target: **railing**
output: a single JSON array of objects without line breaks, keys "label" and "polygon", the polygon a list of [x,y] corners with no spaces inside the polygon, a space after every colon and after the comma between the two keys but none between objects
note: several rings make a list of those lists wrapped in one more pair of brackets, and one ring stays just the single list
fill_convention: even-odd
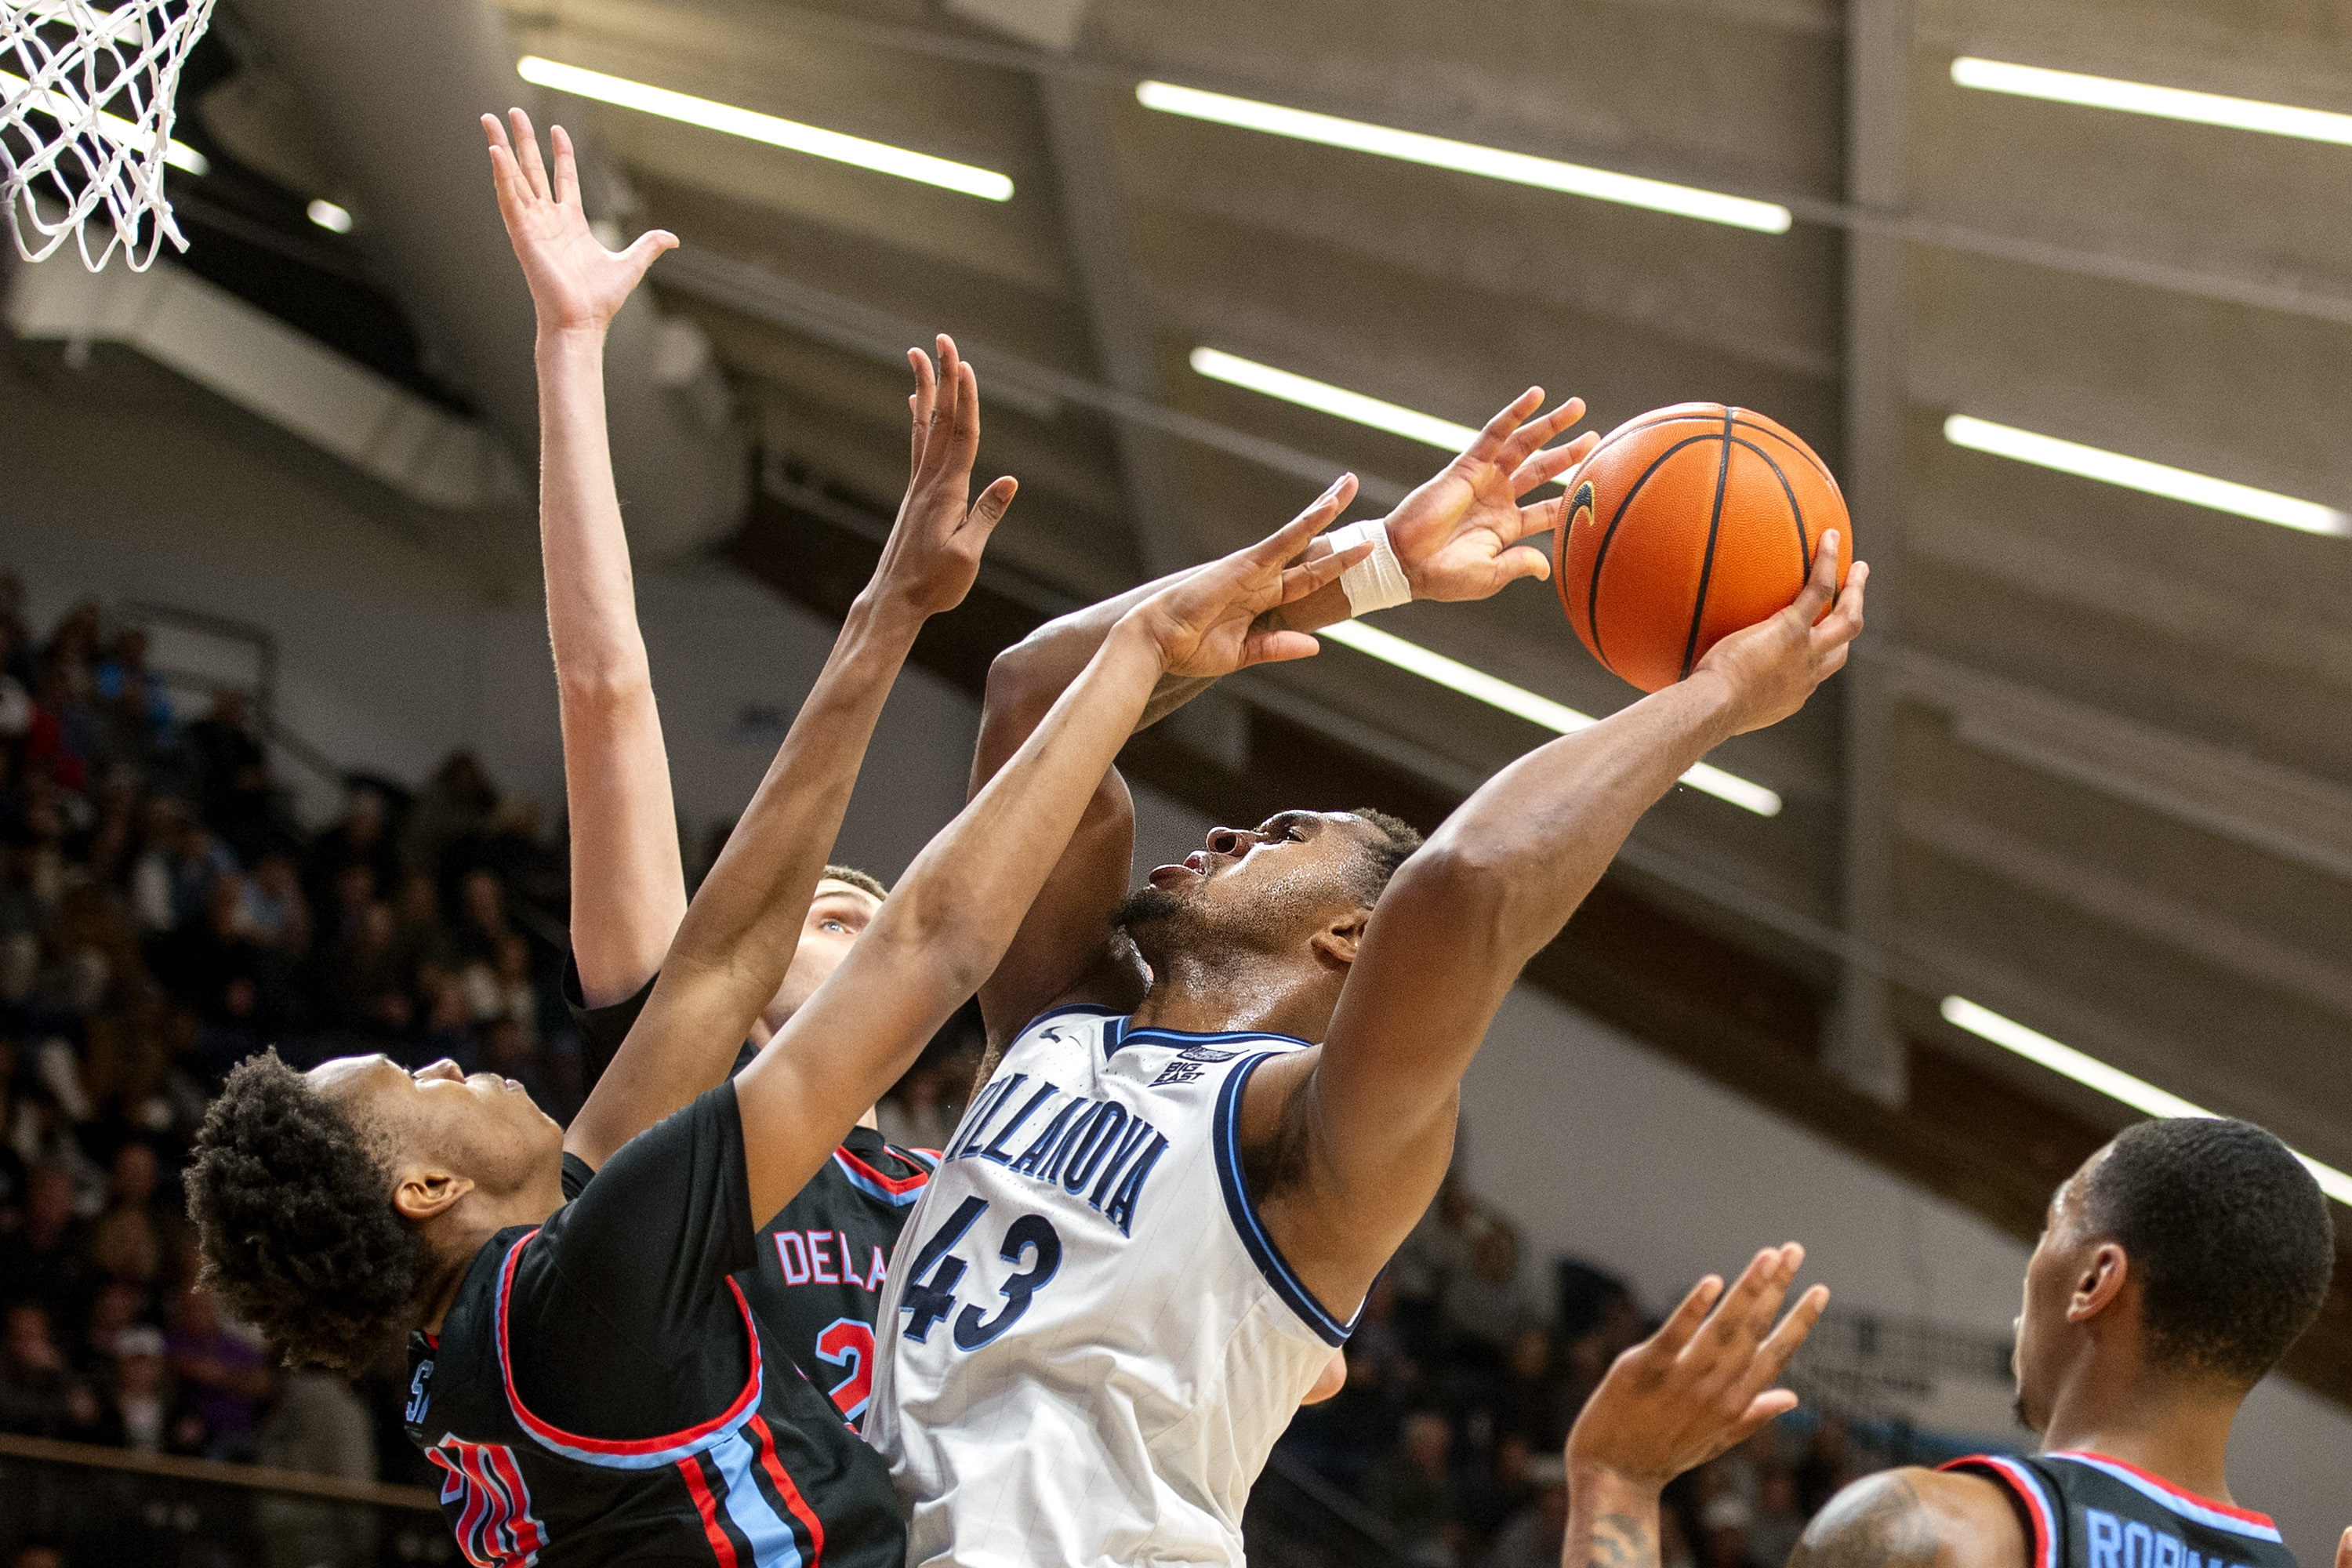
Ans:
[{"label": "railing", "polygon": [[458,1563],[458,1553],[431,1490],[25,1436],[0,1436],[0,1553],[35,1543],[55,1546],[69,1567],[140,1563],[144,1568],[195,1568],[223,1563],[330,1565],[333,1568],[406,1568]]},{"label": "railing", "polygon": [[150,646],[149,670],[194,717],[194,699],[225,689],[246,693],[255,727],[262,738],[321,781],[340,790],[345,783],[344,771],[315,746],[282,723],[277,703],[278,657],[275,636],[265,627],[206,612],[155,601],[129,599],[115,606],[115,617],[147,633]]}]

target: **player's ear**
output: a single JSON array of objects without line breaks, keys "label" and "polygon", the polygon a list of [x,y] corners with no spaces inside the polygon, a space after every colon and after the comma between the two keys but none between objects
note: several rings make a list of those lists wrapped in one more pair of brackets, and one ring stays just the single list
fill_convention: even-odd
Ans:
[{"label": "player's ear", "polygon": [[411,1222],[424,1223],[446,1212],[476,1186],[471,1179],[433,1165],[411,1164],[403,1168],[397,1175],[392,1197],[394,1209]]},{"label": "player's ear", "polygon": [[1354,961],[1369,920],[1370,910],[1360,909],[1332,922],[1316,933],[1310,943],[1318,959],[1325,964],[1341,969],[1350,966]]},{"label": "player's ear", "polygon": [[2128,1257],[2120,1245],[2109,1240],[2094,1248],[2079,1268],[2066,1310],[2069,1322],[2085,1322],[2111,1307],[2123,1289],[2128,1275]]}]

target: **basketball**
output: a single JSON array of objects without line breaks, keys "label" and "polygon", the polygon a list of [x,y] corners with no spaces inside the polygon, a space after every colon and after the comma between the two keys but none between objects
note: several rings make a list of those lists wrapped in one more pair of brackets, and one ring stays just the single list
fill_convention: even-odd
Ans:
[{"label": "basketball", "polygon": [[1555,539],[1554,583],[1578,637],[1604,667],[1643,691],[1655,691],[1685,677],[1719,637],[1769,617],[1796,600],[1824,528],[1839,531],[1838,579],[1842,586],[1853,556],[1851,526],[1839,487],[1825,465],[1804,442],[1760,413],[1711,403],[1688,403],[1652,411],[1617,426],[1567,479],[1566,523]]}]

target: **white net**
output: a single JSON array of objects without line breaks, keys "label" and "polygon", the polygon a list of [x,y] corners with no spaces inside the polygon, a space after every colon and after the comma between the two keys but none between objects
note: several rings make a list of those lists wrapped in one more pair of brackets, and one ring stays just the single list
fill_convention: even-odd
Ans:
[{"label": "white net", "polygon": [[186,248],[163,191],[166,166],[202,173],[202,155],[172,139],[174,93],[182,63],[210,19],[215,0],[122,0],[110,8],[81,0],[0,0],[0,177],[17,247],[29,261],[42,260],[73,237],[87,268],[100,270],[120,247],[134,271],[148,268],[163,240]]}]

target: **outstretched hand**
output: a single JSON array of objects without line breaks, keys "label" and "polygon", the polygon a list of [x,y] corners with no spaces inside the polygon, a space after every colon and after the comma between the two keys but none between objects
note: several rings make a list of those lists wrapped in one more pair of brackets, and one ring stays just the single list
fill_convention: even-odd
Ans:
[{"label": "outstretched hand", "polygon": [[575,153],[567,132],[559,125],[551,130],[554,161],[552,180],[542,162],[530,121],[520,108],[509,110],[514,141],[495,115],[482,115],[501,215],[533,298],[541,332],[602,331],[620,309],[656,257],[679,243],[667,230],[649,230],[622,251],[609,251],[591,231],[581,198]]},{"label": "outstretched hand", "polygon": [[941,613],[960,604],[974,582],[982,551],[1017,491],[1017,481],[1009,476],[995,479],[974,501],[970,499],[970,482],[981,435],[976,375],[948,335],[937,337],[939,368],[919,348],[907,351],[918,388],[909,398],[911,419],[910,481],[876,571],[875,584],[922,616]]},{"label": "outstretched hand", "polygon": [[1725,1452],[1799,1403],[1793,1392],[1770,1387],[1819,1319],[1829,1299],[1826,1287],[1815,1286],[1775,1325],[1777,1310],[1803,1260],[1803,1247],[1794,1243],[1761,1251],[1727,1293],[1720,1279],[1710,1276],[1696,1286],[1655,1334],[1620,1355],[1588,1401],[1572,1429],[1565,1452],[1571,1480],[1580,1471],[1611,1474],[1646,1488],[1661,1488],[1675,1477]]},{"label": "outstretched hand", "polygon": [[1166,675],[1208,680],[1253,665],[1312,657],[1320,647],[1316,638],[1307,633],[1253,624],[1261,614],[1314,593],[1370,555],[1369,543],[1301,562],[1307,544],[1339,515],[1356,490],[1354,475],[1343,475],[1311,506],[1267,539],[1200,567],[1130,610],[1128,619],[1141,626],[1158,647]]},{"label": "outstretched hand", "polygon": [[1836,577],[1840,555],[1838,530],[1822,531],[1807,584],[1791,607],[1718,641],[1698,663],[1693,677],[1710,673],[1729,681],[1735,700],[1735,734],[1763,728],[1794,714],[1820,683],[1844,665],[1851,644],[1863,628],[1864,589],[1870,568],[1862,562],[1853,562],[1842,592]]},{"label": "outstretched hand", "polygon": [[1451,601],[1484,599],[1519,577],[1548,578],[1550,560],[1545,550],[1516,542],[1556,528],[1564,496],[1522,506],[1519,498],[1579,465],[1599,442],[1591,432],[1562,447],[1546,446],[1584,416],[1585,404],[1575,397],[1538,418],[1544,393],[1533,386],[1490,419],[1465,450],[1409,495],[1386,520],[1389,535],[1415,598]]}]

